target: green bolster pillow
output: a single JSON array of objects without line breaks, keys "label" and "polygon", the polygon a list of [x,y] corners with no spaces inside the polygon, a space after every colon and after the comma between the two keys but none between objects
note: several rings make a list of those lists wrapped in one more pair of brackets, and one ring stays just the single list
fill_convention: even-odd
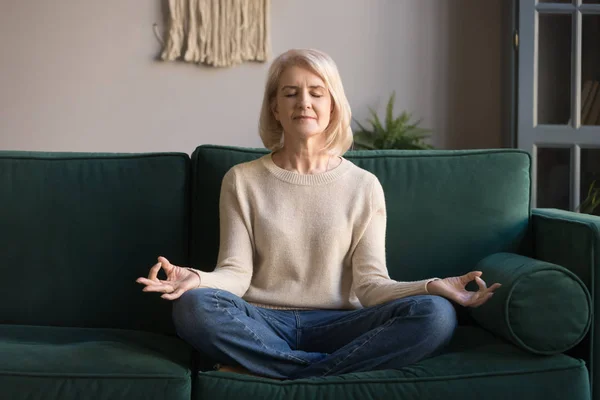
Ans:
[{"label": "green bolster pillow", "polygon": [[502,337],[523,349],[536,354],[547,355],[565,352],[576,345],[583,339],[590,327],[592,318],[591,296],[584,284],[575,274],[561,266],[510,253],[496,253],[485,258],[478,263],[476,270],[483,272],[482,278],[488,286],[497,282],[502,284],[491,299],[478,308],[469,308],[469,312],[476,322],[484,328]]}]

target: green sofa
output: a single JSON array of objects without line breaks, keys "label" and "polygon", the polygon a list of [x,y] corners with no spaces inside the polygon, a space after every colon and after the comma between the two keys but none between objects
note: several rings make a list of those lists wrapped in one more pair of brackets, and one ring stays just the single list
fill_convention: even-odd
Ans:
[{"label": "green sofa", "polygon": [[[385,190],[388,213],[387,242],[388,268],[393,279],[408,280],[456,275],[480,268],[488,283],[498,282],[504,284],[490,301],[478,309],[457,308],[460,325],[445,353],[401,369],[356,373],[332,377],[284,381],[212,371],[213,362],[176,337],[170,316],[171,304],[153,294],[143,293],[135,278],[146,275],[159,254],[174,263],[210,271],[215,265],[218,248],[218,202],[221,179],[231,165],[261,157],[267,150],[206,145],[198,147],[191,157],[184,153],[113,154],[0,151],[0,399],[308,399],[319,398],[346,399],[592,399],[592,382],[600,380],[598,333],[592,321],[600,260],[600,217],[546,209],[530,209],[530,155],[517,150],[347,152],[346,158],[377,175]],[[593,398],[600,399],[598,387]]]}]

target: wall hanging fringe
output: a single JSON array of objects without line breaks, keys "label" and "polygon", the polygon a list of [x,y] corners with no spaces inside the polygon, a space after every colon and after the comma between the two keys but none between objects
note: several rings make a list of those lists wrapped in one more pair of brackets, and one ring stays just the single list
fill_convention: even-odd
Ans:
[{"label": "wall hanging fringe", "polygon": [[247,61],[256,61],[265,62],[268,58],[270,49],[269,30],[269,20],[270,0],[169,0],[169,25],[168,32],[161,56],[162,60],[173,61],[181,58],[187,62],[207,64],[217,67],[228,67]]}]

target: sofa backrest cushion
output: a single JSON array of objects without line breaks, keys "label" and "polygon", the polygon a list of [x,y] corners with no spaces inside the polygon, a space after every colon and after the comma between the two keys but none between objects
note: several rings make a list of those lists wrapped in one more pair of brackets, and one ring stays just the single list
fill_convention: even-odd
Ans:
[{"label": "sofa backrest cushion", "polygon": [[160,254],[174,263],[188,264],[189,190],[189,155],[182,153],[114,154],[92,153],[54,153],[3,151],[0,155],[0,253],[2,257],[0,287],[0,323],[34,325],[49,325],[82,327],[136,328],[150,331],[173,333],[170,302],[163,300],[156,294],[142,292],[142,286],[134,282],[138,276],[145,276]]},{"label": "sofa backrest cushion", "polygon": [[[344,157],[376,175],[384,188],[388,218],[386,241],[388,271],[393,279],[411,281],[435,276],[442,277],[465,273],[474,268],[478,261],[490,254],[498,252],[520,252],[525,243],[530,211],[530,156],[524,151],[508,150],[456,150],[405,151],[399,150],[349,151]],[[262,157],[268,150],[207,145],[198,147],[192,155],[192,233],[190,255],[192,264],[206,271],[214,270],[219,244],[218,203],[222,177],[232,165]]]}]

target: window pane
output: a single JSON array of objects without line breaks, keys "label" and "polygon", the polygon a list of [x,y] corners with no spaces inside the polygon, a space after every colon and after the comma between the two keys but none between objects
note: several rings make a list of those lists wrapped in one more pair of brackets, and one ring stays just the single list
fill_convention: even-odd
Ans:
[{"label": "window pane", "polygon": [[600,0],[583,0],[583,3],[586,4],[599,4],[600,2]]},{"label": "window pane", "polygon": [[600,125],[600,52],[598,46],[600,39],[600,15],[583,15],[582,34],[582,73],[581,104],[581,125]]},{"label": "window pane", "polygon": [[571,151],[567,148],[538,148],[537,153],[537,202],[536,206],[540,208],[557,208],[566,210],[570,210],[570,187]]},{"label": "window pane", "polygon": [[564,125],[570,122],[571,95],[571,31],[572,19],[571,14],[539,14],[538,76],[537,111],[537,118],[538,124],[555,124]]},{"label": "window pane", "polygon": [[[594,188],[600,188],[600,149],[581,149],[581,179],[580,184],[581,188],[580,195],[580,202],[583,204],[588,196],[592,184],[595,180],[595,184]],[[587,208],[585,204],[584,207],[580,212],[591,213],[595,215],[600,215],[600,206],[597,206],[594,211]],[[600,200],[600,191],[597,198]]]},{"label": "window pane", "polygon": [[572,0],[539,0],[540,3],[572,3]]}]

